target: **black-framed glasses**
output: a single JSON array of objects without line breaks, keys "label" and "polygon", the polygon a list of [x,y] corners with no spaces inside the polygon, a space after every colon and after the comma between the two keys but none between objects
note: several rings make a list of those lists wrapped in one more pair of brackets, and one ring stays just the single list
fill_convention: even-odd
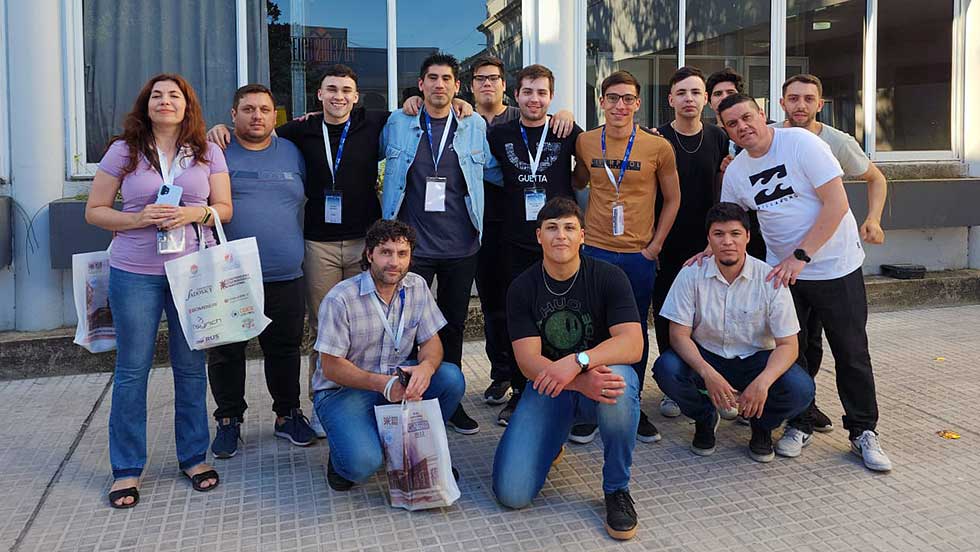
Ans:
[{"label": "black-framed glasses", "polygon": [[482,84],[488,81],[494,84],[501,80],[501,76],[496,74],[492,75],[476,75],[472,78],[475,82]]},{"label": "black-framed glasses", "polygon": [[610,104],[614,106],[621,100],[623,101],[624,105],[629,106],[634,105],[638,99],[637,95],[627,94],[623,95],[612,93],[606,93],[604,96],[605,100]]}]

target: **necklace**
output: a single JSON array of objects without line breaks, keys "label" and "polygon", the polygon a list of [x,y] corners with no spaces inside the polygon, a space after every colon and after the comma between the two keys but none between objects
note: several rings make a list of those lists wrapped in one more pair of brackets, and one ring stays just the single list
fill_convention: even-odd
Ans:
[{"label": "necklace", "polygon": [[543,281],[547,290],[553,295],[559,297],[566,295],[574,286],[578,276],[581,269],[581,265],[574,275],[571,283],[567,289],[561,293],[557,293],[550,288],[547,281],[547,276],[543,262],[542,264],[542,273]]},{"label": "necklace", "polygon": [[675,135],[675,138],[680,148],[686,153],[692,155],[698,152],[703,142],[704,134],[703,128],[699,133],[700,137],[698,144],[693,151],[690,151],[685,148],[681,140],[680,135],[671,124],[671,128]]}]

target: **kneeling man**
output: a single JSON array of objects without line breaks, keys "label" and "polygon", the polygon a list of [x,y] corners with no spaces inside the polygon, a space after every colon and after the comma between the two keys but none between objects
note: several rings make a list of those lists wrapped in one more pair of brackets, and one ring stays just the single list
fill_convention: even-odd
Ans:
[{"label": "kneeling man", "polygon": [[738,204],[722,202],[711,208],[705,219],[712,257],[701,263],[683,268],[668,293],[660,314],[669,320],[672,349],[661,355],[654,364],[654,377],[663,391],[677,402],[684,414],[695,421],[695,433],[691,448],[695,454],[706,456],[715,452],[715,434],[719,421],[717,410],[738,406],[742,415],[751,421],[752,435],[749,445],[750,457],[759,462],[769,462],[775,457],[770,433],[786,419],[790,419],[807,409],[814,396],[814,382],[799,365],[794,364],[798,354],[797,335],[800,329],[791,295],[784,286],[777,289],[765,280],[772,267],[745,253],[750,238],[748,214]]},{"label": "kneeling man", "polygon": [[637,519],[628,487],[639,414],[638,378],[631,365],[641,357],[643,345],[638,313],[627,276],[617,266],[579,254],[584,239],[583,216],[574,200],[560,197],[548,201],[538,214],[536,237],[542,248],[543,260],[535,263],[512,282],[507,299],[508,328],[518,366],[529,382],[498,446],[493,467],[493,489],[498,501],[510,508],[527,507],[541,488],[574,423],[597,423],[604,447],[603,486],[607,513],[606,529],[613,538],[628,539],[635,535]]},{"label": "kneeling man", "polygon": [[[373,410],[374,406],[403,400],[438,399],[444,421],[456,410],[466,388],[459,366],[442,362],[443,351],[438,332],[446,323],[424,279],[408,271],[417,234],[410,226],[396,220],[378,220],[367,231],[361,274],[343,281],[330,290],[320,305],[318,335],[315,348],[320,354],[320,365],[314,373],[314,407],[326,431],[330,449],[328,464],[328,483],[335,491],[345,491],[369,478],[383,466],[383,452]],[[396,373],[398,367],[411,376],[408,385],[404,387]],[[407,361],[416,341],[419,345],[417,361]]]}]

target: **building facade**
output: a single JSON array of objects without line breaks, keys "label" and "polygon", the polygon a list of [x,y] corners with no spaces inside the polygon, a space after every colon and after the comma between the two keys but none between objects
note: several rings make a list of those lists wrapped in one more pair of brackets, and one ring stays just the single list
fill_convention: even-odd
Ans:
[{"label": "building facade", "polygon": [[[597,86],[612,70],[627,69],[642,81],[640,123],[654,127],[670,118],[666,82],[678,65],[695,65],[707,73],[729,66],[746,76],[748,90],[776,121],[783,118],[778,102],[781,81],[792,74],[809,71],[824,79],[826,104],[819,119],[854,135],[871,159],[883,164],[925,170],[934,176],[953,176],[968,194],[980,188],[968,177],[980,177],[980,111],[968,101],[980,88],[980,6],[970,0],[363,0],[178,0],[163,3],[147,0],[0,0],[0,330],[40,330],[75,324],[70,271],[62,267],[76,236],[63,228],[51,203],[71,197],[83,199],[102,153],[143,82],[157,72],[180,72],[193,84],[203,102],[208,125],[228,121],[232,93],[248,81],[269,84],[276,96],[280,122],[317,108],[317,76],[327,64],[346,63],[358,72],[361,103],[371,109],[395,109],[416,90],[420,61],[437,50],[454,54],[464,65],[487,52],[502,58],[509,69],[508,89],[521,65],[543,62],[557,74],[555,109],[569,108],[583,127],[602,125]],[[952,188],[937,184],[934,203],[916,205],[924,222],[909,222],[890,230],[888,244],[870,251],[865,271],[872,274],[883,260],[919,261],[932,270],[980,265],[980,220],[957,214]]]}]

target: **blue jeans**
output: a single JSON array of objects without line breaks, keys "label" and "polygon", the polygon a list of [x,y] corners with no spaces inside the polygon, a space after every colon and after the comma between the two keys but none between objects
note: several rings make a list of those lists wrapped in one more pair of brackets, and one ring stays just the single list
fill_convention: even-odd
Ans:
[{"label": "blue jeans", "polygon": [[[383,467],[383,448],[378,431],[373,406],[388,404],[381,393],[368,390],[349,388],[340,388],[316,391],[313,398],[314,408],[326,432],[330,450],[330,460],[335,471],[346,479],[360,484]],[[438,399],[444,422],[450,417],[456,409],[465,391],[465,381],[460,368],[455,365],[443,362],[431,378],[429,386],[423,395],[423,399]]]},{"label": "blue jeans", "polygon": [[493,490],[499,502],[510,509],[527,507],[543,486],[554,459],[567,439],[574,423],[597,423],[604,446],[603,491],[607,493],[628,488],[632,458],[640,412],[637,377],[631,367],[626,365],[609,366],[617,374],[622,376],[626,383],[625,393],[612,405],[598,403],[575,391],[563,391],[556,399],[537,393],[529,382],[496,450],[492,474]]},{"label": "blue jeans", "polygon": [[[705,388],[704,380],[671,349],[660,355],[654,365],[653,375],[663,392],[677,402],[684,415],[697,421],[704,421],[711,417],[715,409],[709,397],[700,391]],[[815,387],[812,379],[798,364],[794,364],[770,386],[762,417],[749,420],[753,427],[771,431],[780,425],[784,420],[791,419],[808,408],[814,397]],[[699,346],[699,350],[705,361],[721,374],[732,387],[741,392],[765,369],[771,351],[760,351],[745,359],[737,358],[727,359],[710,352]]]},{"label": "blue jeans", "polygon": [[644,381],[649,349],[649,338],[647,328],[648,315],[656,276],[657,262],[646,259],[641,253],[619,253],[591,246],[585,245],[582,252],[591,257],[608,262],[622,269],[628,278],[639,313],[643,339],[643,351],[640,360],[632,365],[638,378],[638,388],[642,392]]},{"label": "blue jeans", "polygon": [[154,354],[161,315],[166,309],[169,331],[169,350],[174,380],[176,448],[180,469],[185,470],[204,462],[209,441],[209,421],[206,402],[207,384],[204,351],[191,351],[185,339],[166,276],[138,274],[111,268],[109,284],[109,300],[116,333],[117,349],[109,424],[109,453],[114,478],[139,477],[146,464],[147,385]]}]

